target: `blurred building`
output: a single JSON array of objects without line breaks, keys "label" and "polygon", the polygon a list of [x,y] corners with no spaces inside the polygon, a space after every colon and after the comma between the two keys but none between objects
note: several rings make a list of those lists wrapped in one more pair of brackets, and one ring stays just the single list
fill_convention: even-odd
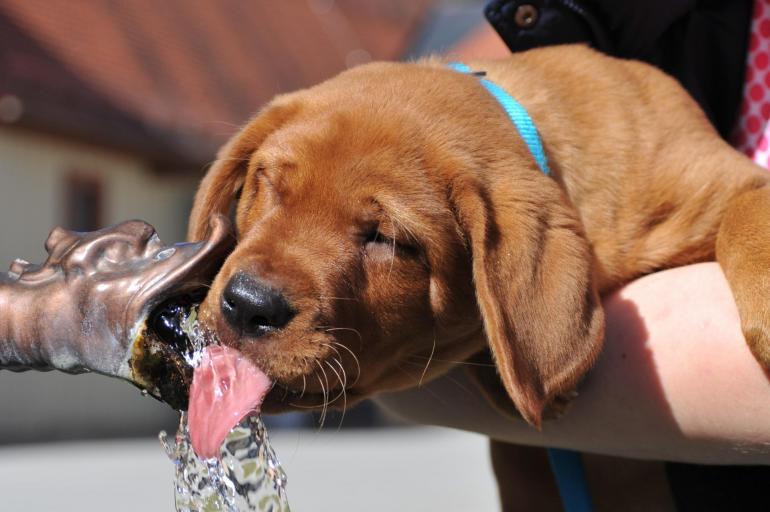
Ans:
[{"label": "blurred building", "polygon": [[0,234],[0,261],[19,256],[39,257],[41,242],[48,230],[57,223],[83,231],[131,217],[141,217],[156,225],[167,239],[181,239],[191,196],[198,179],[219,145],[274,94],[316,83],[347,67],[373,59],[397,59],[403,55],[426,17],[431,1],[314,0],[289,2],[225,0],[214,2],[206,0],[96,0],[92,1],[46,0],[0,0]]},{"label": "blurred building", "polygon": [[[164,241],[182,240],[194,189],[218,146],[274,94],[319,82],[345,68],[374,59],[398,59],[406,55],[432,15],[433,0],[216,0],[77,0],[0,0],[0,265],[19,257],[38,262],[44,258],[43,241],[52,227],[60,225],[79,230],[90,230],[130,218],[141,218],[155,225]],[[174,415],[162,404],[153,409],[128,385],[93,376],[38,375],[0,373],[0,410],[14,412],[0,419],[0,442],[91,435],[96,424],[100,435],[158,431],[146,419],[153,414],[168,424]]]},{"label": "blurred building", "polygon": [[[500,44],[493,34],[474,31],[482,22],[480,0],[61,0],[0,0],[0,266],[19,256],[36,262],[44,258],[43,241],[53,225],[88,230],[132,217],[151,221],[166,241],[182,240],[195,186],[223,140],[274,94],[316,83],[347,67],[373,59],[401,59],[449,51],[462,38],[476,41],[451,53],[466,59]],[[325,420],[329,433],[279,431],[273,438],[291,477],[290,497],[297,510],[360,510],[363,502],[370,510],[432,509],[493,510],[496,489],[489,473],[486,439],[438,430],[351,435],[334,432],[342,417],[333,414]],[[4,483],[1,510],[47,510],[71,503],[79,510],[132,510],[171,505],[170,465],[150,438],[144,442],[66,443],[56,447],[4,447],[0,475]],[[0,372],[0,444],[120,436],[155,436],[160,428],[174,431],[177,415],[126,384],[95,375],[76,375]],[[346,414],[344,426],[370,425],[372,414]],[[381,493],[383,481],[398,492]],[[56,475],[41,486],[40,475]],[[329,460],[336,461],[335,471],[328,472]],[[361,471],[360,460],[368,461],[367,471]]]}]

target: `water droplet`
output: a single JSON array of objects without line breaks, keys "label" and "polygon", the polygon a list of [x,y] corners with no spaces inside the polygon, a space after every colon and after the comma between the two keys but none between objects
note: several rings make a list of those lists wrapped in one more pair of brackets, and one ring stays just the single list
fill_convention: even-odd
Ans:
[{"label": "water droplet", "polygon": [[176,251],[176,250],[173,246],[169,248],[165,249],[156,254],[157,255],[153,258],[157,261],[161,261],[167,259],[173,255]]},{"label": "water droplet", "polygon": [[142,389],[141,391],[141,395],[145,397],[148,396],[149,393],[147,389]]}]

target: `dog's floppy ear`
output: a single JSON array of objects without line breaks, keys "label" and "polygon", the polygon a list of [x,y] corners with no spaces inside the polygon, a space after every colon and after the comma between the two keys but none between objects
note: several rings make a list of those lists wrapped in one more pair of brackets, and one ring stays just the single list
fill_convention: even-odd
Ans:
[{"label": "dog's floppy ear", "polygon": [[261,112],[220,149],[216,160],[203,179],[196,194],[190,218],[187,239],[193,241],[201,240],[206,236],[210,217],[218,212],[227,215],[243,183],[251,155],[268,136],[296,113],[298,106],[294,103],[274,103]]},{"label": "dog's floppy ear", "polygon": [[486,335],[502,385],[519,412],[530,424],[540,427],[545,408],[572,391],[598,355],[603,339],[603,315],[593,275],[592,254],[576,210],[553,179],[532,172],[515,175],[509,171],[453,185],[453,202],[472,254],[472,270],[477,299]]}]

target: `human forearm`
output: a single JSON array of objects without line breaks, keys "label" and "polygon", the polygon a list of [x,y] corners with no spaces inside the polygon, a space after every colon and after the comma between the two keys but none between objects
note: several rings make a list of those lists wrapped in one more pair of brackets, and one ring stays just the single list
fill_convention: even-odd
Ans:
[{"label": "human forearm", "polygon": [[770,463],[770,382],[745,345],[733,298],[717,264],[703,264],[666,271],[635,281],[606,299],[607,329],[605,349],[566,415],[561,419],[545,423],[540,433],[520,421],[511,420],[494,411],[476,390],[460,368],[445,377],[410,391],[383,396],[379,401],[398,414],[418,422],[445,425],[483,433],[509,442],[555,446],[623,456],[708,463]]}]

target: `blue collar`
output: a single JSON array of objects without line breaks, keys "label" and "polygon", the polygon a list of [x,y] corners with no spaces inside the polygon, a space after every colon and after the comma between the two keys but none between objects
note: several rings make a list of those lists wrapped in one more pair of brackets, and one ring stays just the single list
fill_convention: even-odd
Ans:
[{"label": "blue collar", "polygon": [[[517,129],[520,135],[528,147],[539,167],[544,174],[550,175],[550,171],[540,137],[536,128],[531,118],[525,108],[502,88],[496,84],[484,78],[480,78],[480,82],[493,96],[498,101]],[[450,68],[463,73],[474,74],[472,70],[465,64],[456,62],[448,64]]]},{"label": "blue collar", "polygon": [[[549,461],[556,481],[564,508],[566,512],[591,512],[593,508],[580,453],[569,450],[550,448],[548,452]],[[498,85],[484,78],[480,78],[480,82],[495,98],[503,108],[515,126],[544,174],[550,175],[550,171],[539,134],[530,116],[523,106]],[[467,65],[460,63],[450,63],[449,67],[457,71],[470,74],[476,74]]]}]

